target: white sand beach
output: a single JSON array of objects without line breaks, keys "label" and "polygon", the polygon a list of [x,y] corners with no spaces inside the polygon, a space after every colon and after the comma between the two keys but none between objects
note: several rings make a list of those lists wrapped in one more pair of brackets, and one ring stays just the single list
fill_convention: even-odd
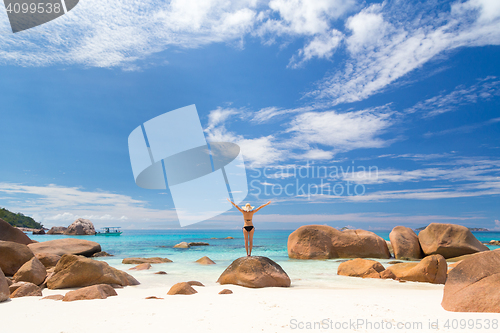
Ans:
[{"label": "white sand beach", "polygon": [[[43,300],[39,297],[23,297],[0,304],[2,332],[27,332],[34,331],[42,333],[66,332],[71,333],[106,332],[288,332],[292,331],[343,332],[475,332],[467,327],[460,329],[460,320],[500,320],[500,314],[447,312],[440,306],[444,286],[425,283],[407,282],[403,283],[392,280],[366,279],[336,276],[327,273],[320,281],[300,279],[293,270],[288,272],[292,280],[291,288],[271,288],[253,289],[232,285],[221,286],[215,282],[222,267],[208,269],[210,273],[203,274],[199,280],[205,287],[193,287],[199,292],[194,295],[167,295],[169,288],[177,282],[196,280],[200,269],[191,274],[157,275],[152,273],[158,270],[167,269],[169,264],[155,265],[152,270],[138,272],[128,271],[140,281],[141,285],[117,289],[118,295],[104,300],[93,300],[70,302]],[[64,294],[68,290],[55,290],[43,289],[43,295]],[[219,296],[218,292],[225,288],[233,290],[233,294]],[[430,328],[429,324],[438,322],[438,328]],[[164,299],[144,299],[149,296],[156,296]],[[444,327],[448,319],[450,328]]]}]

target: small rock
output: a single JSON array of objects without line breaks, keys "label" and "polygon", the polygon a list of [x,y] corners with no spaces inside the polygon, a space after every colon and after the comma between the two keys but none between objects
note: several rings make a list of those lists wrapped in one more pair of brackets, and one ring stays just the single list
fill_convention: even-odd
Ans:
[{"label": "small rock", "polygon": [[168,263],[172,262],[170,259],[166,258],[155,257],[147,258],[141,258],[134,257],[130,258],[126,258],[122,260],[122,264],[139,264],[146,263],[155,264]]},{"label": "small rock", "polygon": [[212,261],[208,256],[205,256],[201,258],[197,260],[196,259],[196,263],[198,263],[204,265],[211,265],[216,263]]},{"label": "small rock", "polygon": [[228,289],[224,289],[217,294],[232,294],[234,293],[230,290]]},{"label": "small rock", "polygon": [[358,258],[340,264],[338,268],[337,274],[347,276],[367,278],[380,278],[380,274],[384,269],[383,265],[376,261],[372,260]]},{"label": "small rock", "polygon": [[2,270],[0,268],[0,302],[2,302],[8,300],[10,295],[9,286],[8,281],[4,274]]},{"label": "small rock", "polygon": [[191,242],[187,244],[190,246],[209,246],[209,243],[203,242]]},{"label": "small rock", "polygon": [[45,235],[45,231],[42,227],[42,229],[34,230],[32,232],[33,235]]},{"label": "small rock", "polygon": [[41,300],[54,300],[58,301],[59,300],[63,300],[64,296],[65,295],[57,294],[56,295],[52,295],[48,296],[42,298]]},{"label": "small rock", "polygon": [[404,263],[393,265],[386,269],[389,270],[395,275],[398,280],[412,281],[417,282],[427,282],[437,284],[444,284],[447,277],[447,265],[446,261],[442,255],[437,254],[426,257],[417,263]]},{"label": "small rock", "polygon": [[56,266],[58,261],[60,260],[61,256],[55,254],[49,253],[40,252],[35,255],[35,257],[47,268],[55,267]]},{"label": "small rock", "polygon": [[60,234],[61,236],[65,232],[67,228],[65,227],[60,226],[58,227],[53,227],[46,233],[49,235]]},{"label": "small rock", "polygon": [[394,261],[389,261],[388,264],[392,265],[396,264],[403,263],[403,261],[393,260]]},{"label": "small rock", "polygon": [[154,273],[155,274],[161,275],[165,275],[168,274],[164,271],[159,271]]},{"label": "small rock", "polygon": [[31,296],[42,296],[42,292],[40,288],[36,285],[32,283],[27,282],[22,285],[13,292],[10,296],[12,298],[24,297]]},{"label": "small rock", "polygon": [[68,302],[80,300],[105,299],[110,296],[117,296],[116,291],[110,286],[106,284],[98,284],[100,285],[95,285],[78,289],[78,290],[67,292],[62,301]]},{"label": "small rock", "polygon": [[162,298],[154,296],[150,296],[145,298],[146,299],[165,299],[163,298]]},{"label": "small rock", "polygon": [[173,246],[175,248],[188,248],[190,247],[188,243],[186,242],[183,242],[179,243]]},{"label": "small rock", "polygon": [[100,252],[95,253],[91,256],[94,257],[109,257],[114,256],[104,251],[100,251]]},{"label": "small rock", "polygon": [[234,239],[234,237],[228,236],[228,237],[223,238],[225,239]]},{"label": "small rock", "polygon": [[182,282],[176,284],[171,287],[167,294],[170,295],[176,295],[180,294],[185,295],[191,295],[197,293],[197,291],[193,288],[192,288],[190,284],[186,282]]},{"label": "small rock", "polygon": [[5,241],[0,241],[0,267],[5,275],[9,276],[13,276],[19,269],[23,265],[34,257],[33,253],[27,245],[21,244],[15,242]]},{"label": "small rock", "polygon": [[23,285],[29,283],[27,282],[16,282],[12,283],[9,287],[9,293],[11,294],[16,290]]},{"label": "small rock", "polygon": [[492,240],[487,244],[494,245],[500,245],[500,241],[498,240]]},{"label": "small rock", "polygon": [[191,286],[199,286],[204,287],[204,286],[201,282],[197,281],[188,281],[187,283]]},{"label": "small rock", "polygon": [[140,264],[134,267],[129,269],[130,270],[135,270],[139,271],[144,270],[148,270],[152,267],[151,264],[147,263],[142,263],[144,264]]},{"label": "small rock", "polygon": [[93,224],[90,220],[81,218],[79,218],[73,222],[64,232],[64,235],[95,235],[96,232]]},{"label": "small rock", "polygon": [[34,256],[30,261],[26,262],[16,273],[13,278],[15,281],[19,281],[30,282],[36,285],[39,285],[43,283],[46,277],[47,273],[44,265]]}]

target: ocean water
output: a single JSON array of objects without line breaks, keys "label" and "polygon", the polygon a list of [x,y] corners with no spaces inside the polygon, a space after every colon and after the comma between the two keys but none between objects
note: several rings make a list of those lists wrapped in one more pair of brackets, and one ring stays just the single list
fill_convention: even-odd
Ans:
[{"label": "ocean water", "polygon": [[[122,259],[128,257],[167,257],[174,263],[154,264],[151,270],[131,273],[142,283],[155,284],[173,283],[190,280],[198,280],[207,285],[215,284],[218,277],[233,260],[246,255],[242,230],[197,230],[178,229],[174,230],[125,230],[121,236],[74,236],[52,235],[29,235],[33,239],[40,242],[54,239],[71,237],[90,240],[100,243],[103,250],[114,256],[97,259],[105,261],[114,267],[123,270],[127,270],[133,266],[121,264]],[[353,279],[336,275],[338,266],[343,260],[339,259],[323,260],[296,260],[288,258],[287,249],[287,240],[289,235],[293,230],[261,230],[255,231],[252,255],[265,256],[270,258],[280,264],[290,277],[294,287],[323,288],[361,288],[368,287],[364,279]],[[493,239],[500,240],[500,232],[474,232],[475,237],[482,242],[488,242]],[[191,242],[207,242],[210,246],[198,246],[187,249],[174,249],[174,245],[182,241]],[[194,262],[203,256],[209,256],[217,265],[200,265]],[[374,231],[383,238],[389,240],[389,231]],[[371,281],[369,286],[386,283],[393,283],[389,281]],[[435,286],[428,284],[419,284],[418,288],[435,288]],[[160,270],[166,271],[168,275],[154,275],[153,273]],[[386,267],[390,260],[378,260]],[[492,250],[500,246],[487,246]],[[235,239],[223,239],[230,236]]]}]

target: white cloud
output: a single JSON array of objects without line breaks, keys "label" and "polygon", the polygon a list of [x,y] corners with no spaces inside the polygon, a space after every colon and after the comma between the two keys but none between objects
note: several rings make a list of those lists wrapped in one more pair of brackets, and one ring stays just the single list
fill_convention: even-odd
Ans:
[{"label": "white cloud", "polygon": [[299,51],[297,56],[293,56],[289,64],[290,67],[295,68],[300,67],[301,65],[315,57],[320,58],[328,59],[332,57],[334,51],[340,44],[343,38],[343,34],[337,30],[333,29],[331,32],[314,37],[306,46]]},{"label": "white cloud", "polygon": [[413,113],[417,112],[421,113],[424,118],[436,116],[440,114],[456,110],[459,106],[469,104],[476,103],[481,100],[488,100],[495,96],[500,96],[500,80],[492,76],[479,80],[479,82],[469,87],[462,86],[457,86],[451,93],[443,93],[418,103],[412,107],[405,110],[408,113]]},{"label": "white cloud", "polygon": [[[352,32],[346,39],[350,56],[343,71],[327,75],[317,90],[308,94],[331,104],[345,103],[359,101],[381,91],[390,84],[421,66],[438,55],[457,48],[500,44],[500,32],[498,28],[500,21],[497,5],[485,0],[481,1],[472,0],[464,3],[458,2],[452,5],[452,11],[439,12],[435,15],[429,15],[430,11],[435,11],[434,3],[425,3],[412,7],[404,6],[401,2],[395,1],[372,5],[348,19],[347,26]],[[372,28],[376,33],[376,37],[371,36]]]},{"label": "white cloud", "polygon": [[[175,210],[166,210],[151,209],[147,207],[147,202],[134,199],[129,196],[102,191],[86,191],[77,187],[68,187],[51,184],[46,186],[40,186],[6,183],[0,183],[0,193],[5,194],[3,200],[8,202],[9,210],[19,211],[32,216],[46,226],[58,225],[73,221],[80,217],[89,219],[94,222],[105,221],[155,222],[169,223],[173,226],[178,225]],[[19,195],[24,200],[18,200]]]},{"label": "white cloud", "polygon": [[320,112],[306,112],[295,117],[288,130],[295,136],[294,141],[310,144],[320,144],[332,147],[337,151],[347,151],[360,148],[379,148],[387,145],[388,142],[378,137],[387,131],[389,127],[393,125],[394,121],[392,117],[393,113],[388,107],[382,107],[378,108],[342,113],[334,111]]}]

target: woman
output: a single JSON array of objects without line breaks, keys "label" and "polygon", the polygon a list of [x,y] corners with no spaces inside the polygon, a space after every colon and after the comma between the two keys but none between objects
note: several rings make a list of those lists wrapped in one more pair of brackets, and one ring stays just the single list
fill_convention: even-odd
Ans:
[{"label": "woman", "polygon": [[271,203],[270,201],[254,210],[254,208],[248,203],[242,208],[241,208],[229,199],[226,199],[234,206],[243,214],[244,220],[244,225],[243,230],[245,241],[245,247],[247,254],[247,256],[251,256],[252,249],[253,245],[253,236],[255,229],[252,223],[253,214]]}]

